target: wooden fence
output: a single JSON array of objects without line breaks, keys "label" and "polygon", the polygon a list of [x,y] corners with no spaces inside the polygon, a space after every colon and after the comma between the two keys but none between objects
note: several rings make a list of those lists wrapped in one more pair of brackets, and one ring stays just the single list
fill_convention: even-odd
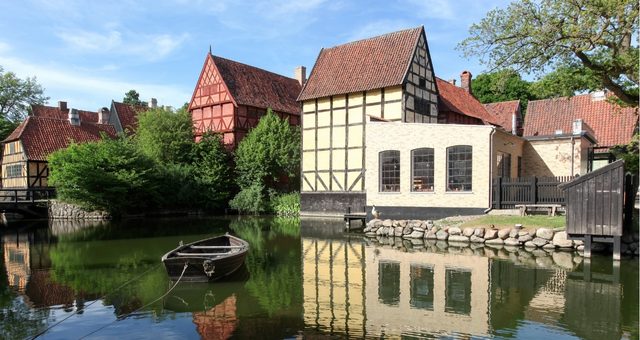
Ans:
[{"label": "wooden fence", "polygon": [[559,184],[567,182],[573,179],[573,176],[559,176],[557,177],[528,177],[510,178],[502,177],[494,178],[492,188],[493,192],[492,199],[492,208],[497,209],[512,209],[518,204],[559,204],[564,205],[565,201],[563,193],[558,187]]}]

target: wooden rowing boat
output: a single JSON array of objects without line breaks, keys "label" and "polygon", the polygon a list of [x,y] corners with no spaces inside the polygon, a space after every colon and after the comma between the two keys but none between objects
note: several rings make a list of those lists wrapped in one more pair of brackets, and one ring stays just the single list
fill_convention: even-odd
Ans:
[{"label": "wooden rowing boat", "polygon": [[[231,274],[241,267],[249,248],[249,244],[244,240],[228,234],[197,241],[185,245],[181,245],[165,254],[162,258],[163,263],[171,280],[176,282],[182,274],[181,281],[192,282],[205,282],[218,280]],[[187,266],[185,270],[185,263]]]}]

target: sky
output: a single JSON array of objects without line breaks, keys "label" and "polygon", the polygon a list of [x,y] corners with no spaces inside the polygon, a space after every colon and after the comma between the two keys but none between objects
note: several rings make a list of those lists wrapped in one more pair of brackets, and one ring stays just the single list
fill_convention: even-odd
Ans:
[{"label": "sky", "polygon": [[318,0],[293,1],[289,0],[260,1],[224,0],[112,0],[108,1],[78,0],[0,0],[0,66],[22,78],[35,76],[43,88],[51,106],[61,100],[68,102],[69,107],[91,110],[110,105],[111,100],[121,101],[127,91],[134,89],[140,92],[140,100],[158,99],[158,104],[179,107],[190,100],[206,56],[211,45],[213,54],[291,77],[296,66],[305,65],[309,74],[321,48],[328,47],[412,27],[424,25],[436,75],[443,79],[458,79],[462,70],[469,70],[474,76],[487,70],[477,58],[465,59],[454,47],[468,36],[468,27],[482,19],[490,9],[508,6],[508,0],[370,0],[366,1]]}]

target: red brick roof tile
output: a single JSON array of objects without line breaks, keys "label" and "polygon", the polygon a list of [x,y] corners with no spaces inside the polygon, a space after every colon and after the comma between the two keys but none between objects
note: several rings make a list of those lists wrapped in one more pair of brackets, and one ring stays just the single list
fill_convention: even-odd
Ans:
[{"label": "red brick roof tile", "polygon": [[138,124],[138,114],[147,110],[148,108],[144,106],[135,105],[131,105],[123,103],[113,101],[113,103],[116,113],[118,116],[123,130],[136,131]]},{"label": "red brick roof tile", "polygon": [[116,131],[112,125],[96,124],[81,121],[81,125],[76,126],[71,125],[68,120],[56,118],[37,116],[29,116],[10,136],[3,141],[5,143],[17,140],[21,140],[28,160],[46,161],[47,156],[53,152],[60,149],[65,148],[72,142],[80,143],[101,140],[101,132],[111,137],[115,137]]},{"label": "red brick roof tile", "polygon": [[300,93],[301,85],[297,80],[280,75],[258,68],[220,57],[216,56],[212,56],[213,60],[232,96],[238,105],[245,105],[260,108],[271,108],[275,111],[279,112],[295,114],[300,114],[300,107],[296,100],[297,95]]},{"label": "red brick roof tile", "polygon": [[519,119],[522,120],[519,108],[520,102],[519,100],[513,100],[511,101],[506,101],[493,103],[483,104],[487,110],[494,118],[498,124],[508,131],[513,131],[512,122],[512,117],[515,113]]},{"label": "red brick roof tile", "polygon": [[500,125],[497,121],[478,100],[464,89],[456,86],[446,81],[436,77],[436,82],[439,93],[439,111],[449,111],[458,113],[480,119],[486,123],[496,125]]},{"label": "red brick roof tile", "polygon": [[402,84],[419,38],[423,31],[423,26],[395,32],[362,40],[352,42],[321,50],[308,80],[298,98],[299,101],[340,94],[364,91]]},{"label": "red brick roof tile", "polygon": [[572,124],[574,120],[581,119],[592,129],[599,146],[608,147],[629,142],[638,124],[637,108],[622,108],[605,100],[593,100],[590,94],[566,97],[533,101],[529,101],[524,127],[524,136],[549,136],[554,135],[556,130],[560,130],[569,135],[572,131]]},{"label": "red brick roof tile", "polygon": [[[62,110],[57,107],[53,107],[41,105],[32,105],[32,111],[31,115],[40,117],[49,118],[53,118],[65,120],[69,118],[68,117],[69,109]],[[94,123],[98,123],[98,114],[96,110],[96,112],[81,110],[77,110],[79,114],[81,121]]]}]

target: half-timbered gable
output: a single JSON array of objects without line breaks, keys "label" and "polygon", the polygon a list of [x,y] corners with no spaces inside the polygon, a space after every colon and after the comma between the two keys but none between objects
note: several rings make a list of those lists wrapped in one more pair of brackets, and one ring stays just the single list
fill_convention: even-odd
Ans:
[{"label": "half-timbered gable", "polygon": [[222,133],[225,144],[235,147],[250,129],[256,126],[259,120],[266,112],[269,107],[282,118],[288,118],[290,125],[299,125],[300,109],[296,99],[301,87],[297,80],[280,75],[251,66],[209,54],[207,56],[189,106],[194,126],[197,141],[206,131]]},{"label": "half-timbered gable", "polygon": [[[401,120],[405,122],[428,123],[437,123],[438,113],[438,91],[436,79],[434,75],[433,68],[424,31],[423,29],[420,35],[409,67],[404,81],[403,102],[403,110],[404,116]],[[398,120],[393,117],[382,117],[391,120]]]}]

